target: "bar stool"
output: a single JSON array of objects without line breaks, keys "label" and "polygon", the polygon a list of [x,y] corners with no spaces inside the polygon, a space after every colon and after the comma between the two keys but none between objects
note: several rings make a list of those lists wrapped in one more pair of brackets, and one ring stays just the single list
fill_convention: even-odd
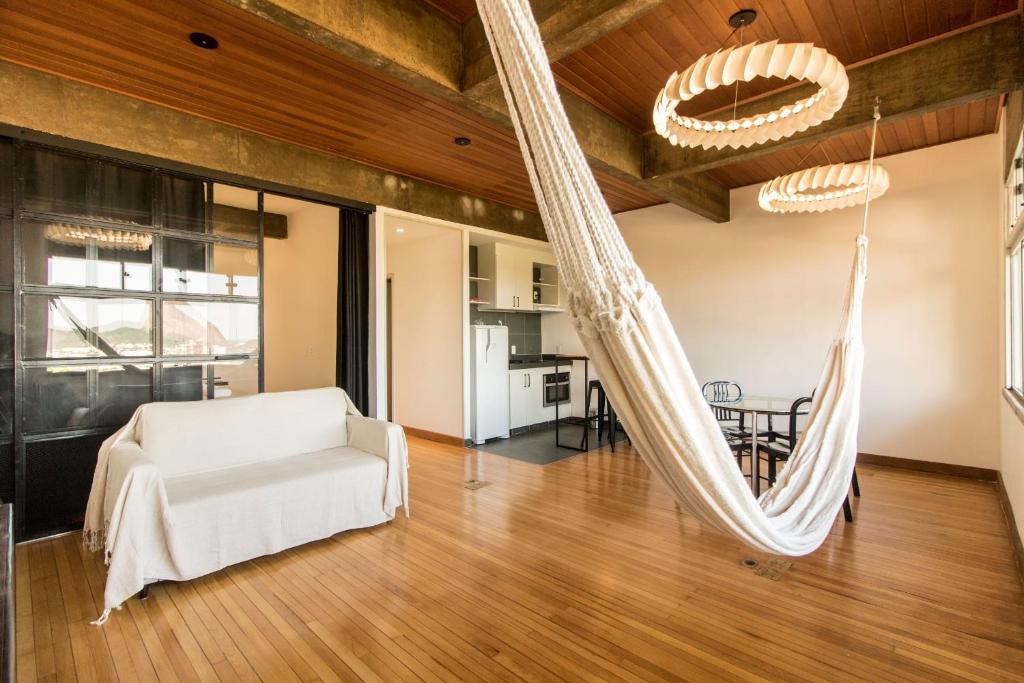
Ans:
[{"label": "bar stool", "polygon": [[[585,413],[588,417],[588,429],[590,420],[596,420],[596,426],[598,433],[597,439],[598,445],[604,433],[606,422],[606,411],[607,413],[607,426],[609,434],[609,443],[611,450],[615,452],[615,437],[619,430],[619,422],[613,407],[608,399],[600,380],[590,380],[585,402]],[[589,417],[592,397],[595,390],[597,391],[597,415],[593,418]],[[627,432],[627,441],[631,443]]]},{"label": "bar stool", "polygon": [[[607,400],[606,395],[600,380],[591,379],[588,386],[585,399],[584,414],[586,416],[587,428],[591,428],[589,423],[593,420],[597,420],[596,428],[600,429],[600,425],[604,419],[605,408]],[[590,416],[591,405],[594,391],[597,391],[597,414],[594,418]]]},{"label": "bar stool", "polygon": [[[609,443],[612,452],[615,452],[615,438],[621,428],[626,438],[627,443],[631,446],[631,439],[628,433],[621,427],[615,411],[609,400],[607,405],[608,413]],[[600,422],[598,429],[598,442],[600,442],[604,423]]]}]

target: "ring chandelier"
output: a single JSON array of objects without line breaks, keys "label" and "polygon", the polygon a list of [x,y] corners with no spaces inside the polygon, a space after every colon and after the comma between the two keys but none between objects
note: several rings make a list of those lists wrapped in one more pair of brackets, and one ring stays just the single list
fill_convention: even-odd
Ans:
[{"label": "ring chandelier", "polygon": [[870,162],[857,163],[841,163],[815,167],[778,177],[762,185],[758,197],[759,206],[766,211],[780,213],[821,212],[848,207],[864,203],[867,198],[865,191],[870,182],[870,199],[874,199],[885,193],[889,186],[889,177],[884,168]]},{"label": "ring chandelier", "polygon": [[[809,43],[780,43],[776,40],[766,43],[752,43],[728,48],[704,55],[682,73],[673,73],[656,99],[653,116],[656,131],[675,145],[686,147],[721,148],[725,147],[740,148],[780,139],[805,130],[829,119],[841,108],[848,94],[849,82],[844,66],[830,53]],[[795,78],[815,84],[821,88],[813,95],[772,111],[745,117],[726,120],[706,120],[677,114],[676,108],[680,102],[686,102],[705,91],[739,82],[748,82],[757,77]]]},{"label": "ring chandelier", "polygon": [[128,251],[145,251],[150,249],[152,245],[152,236],[144,233],[128,232],[110,229],[59,223],[52,223],[46,227],[46,238],[51,241],[67,245],[81,247],[94,242],[100,249],[116,249]]}]

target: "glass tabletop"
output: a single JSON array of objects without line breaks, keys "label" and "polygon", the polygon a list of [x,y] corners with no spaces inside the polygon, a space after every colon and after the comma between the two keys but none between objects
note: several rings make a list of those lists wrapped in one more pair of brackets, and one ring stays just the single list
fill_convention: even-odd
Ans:
[{"label": "glass tabletop", "polygon": [[[750,413],[777,414],[788,414],[796,398],[754,395],[746,395],[739,399],[719,401],[709,401],[709,405],[718,408],[723,408],[740,412]],[[808,414],[811,403],[804,403],[798,409],[798,414]]]}]

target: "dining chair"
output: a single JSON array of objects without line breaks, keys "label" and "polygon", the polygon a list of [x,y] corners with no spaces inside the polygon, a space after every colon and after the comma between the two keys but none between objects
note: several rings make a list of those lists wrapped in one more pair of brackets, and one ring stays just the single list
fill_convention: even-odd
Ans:
[{"label": "dining chair", "polygon": [[[743,471],[743,458],[750,458],[751,451],[749,438],[751,433],[745,427],[745,417],[744,413],[717,406],[711,406],[712,411],[721,428],[726,441],[736,459],[738,467]],[[716,402],[737,401],[743,398],[743,391],[740,385],[734,381],[722,380],[708,381],[702,385],[702,394],[708,402]],[[752,475],[743,475],[749,479]]]},{"label": "dining chair", "polygon": [[[713,402],[739,401],[743,396],[743,391],[740,385],[733,381],[719,380],[705,382],[702,387],[702,394],[707,401]],[[712,406],[713,414],[726,434],[745,435],[744,422],[744,414],[717,406]]]},{"label": "dining chair", "polygon": [[[768,467],[768,485],[772,486],[776,483],[778,462],[786,462],[792,454],[800,434],[798,423],[801,406],[811,403],[813,399],[809,397],[802,397],[795,400],[791,406],[788,418],[788,432],[773,432],[774,439],[766,443],[759,443],[759,454],[763,454],[767,457]],[[844,517],[847,522],[853,522],[852,508],[847,494],[843,504]],[[855,466],[851,478],[852,489],[855,497],[860,497],[860,490]]]}]

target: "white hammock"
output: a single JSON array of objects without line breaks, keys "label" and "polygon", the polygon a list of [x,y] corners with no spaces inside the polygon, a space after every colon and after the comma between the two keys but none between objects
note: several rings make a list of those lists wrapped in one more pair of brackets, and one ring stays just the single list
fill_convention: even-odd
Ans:
[{"label": "white hammock", "polygon": [[528,0],[477,0],[547,234],[569,295],[569,311],[605,389],[643,459],[668,484],[678,499],[705,521],[730,532],[752,546],[767,552],[796,556],[813,552],[824,540],[847,493],[855,461],[863,355],[861,315],[866,266],[867,237],[862,233],[857,240],[848,294],[839,332],[828,353],[803,434],[773,489],[754,499],[698,384],[656,292],[635,263],[602,196],[565,115]]}]

